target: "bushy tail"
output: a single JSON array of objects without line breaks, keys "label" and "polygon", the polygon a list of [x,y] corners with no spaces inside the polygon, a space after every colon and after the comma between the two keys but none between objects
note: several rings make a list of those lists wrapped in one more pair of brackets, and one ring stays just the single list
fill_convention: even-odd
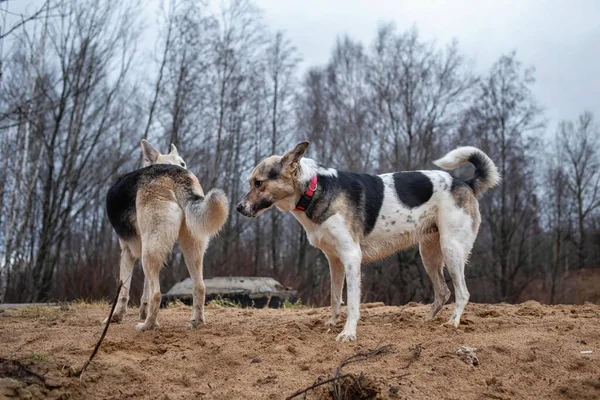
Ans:
[{"label": "bushy tail", "polygon": [[201,239],[214,236],[218,233],[225,223],[227,219],[229,211],[229,202],[224,191],[220,189],[213,189],[203,198],[192,199],[187,203],[185,211],[186,219],[186,224],[188,229],[195,238]]},{"label": "bushy tail", "polygon": [[441,168],[450,170],[455,169],[464,163],[469,162],[474,165],[475,169],[474,177],[464,182],[472,188],[475,195],[478,196],[488,190],[499,184],[501,178],[498,172],[497,168],[493,162],[484,152],[477,148],[470,146],[466,146],[457,148],[451,151],[442,158],[432,162],[436,165]]}]

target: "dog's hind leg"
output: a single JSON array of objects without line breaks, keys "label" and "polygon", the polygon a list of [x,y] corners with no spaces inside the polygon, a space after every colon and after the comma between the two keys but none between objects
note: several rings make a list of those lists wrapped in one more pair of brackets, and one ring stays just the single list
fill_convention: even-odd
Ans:
[{"label": "dog's hind leg", "polygon": [[148,209],[138,212],[138,218],[142,240],[142,265],[145,276],[148,280],[148,300],[147,315],[145,321],[137,324],[136,329],[142,331],[158,328],[157,317],[161,301],[161,297],[159,277],[160,271],[168,255],[172,250],[178,235],[183,217],[183,213],[180,207],[174,202],[163,202],[155,201]]},{"label": "dog's hind leg", "polygon": [[158,310],[160,306],[161,298],[159,276],[161,269],[166,257],[149,249],[143,249],[142,260],[142,264],[145,276],[148,279],[149,291],[147,314],[145,321],[137,324],[136,329],[142,331],[158,328],[157,318]]},{"label": "dog's hind leg", "polygon": [[193,296],[193,311],[191,320],[188,326],[189,330],[195,328],[200,324],[205,324],[204,306],[205,298],[205,286],[203,280],[203,261],[204,255],[207,245],[206,241],[196,239],[188,232],[186,227],[182,226],[181,231],[179,236],[180,246],[182,252],[194,287]]},{"label": "dog's hind leg", "polygon": [[143,293],[141,298],[140,305],[139,316],[140,320],[145,320],[147,316],[148,301],[149,293],[149,283],[148,278],[145,274],[144,277]]},{"label": "dog's hind leg", "polygon": [[327,326],[335,326],[339,321],[339,316],[342,302],[344,279],[345,277],[344,266],[339,258],[333,254],[326,254],[329,264],[330,269],[331,289],[330,295],[332,316],[326,323]]},{"label": "dog's hind leg", "polygon": [[455,291],[456,304],[452,314],[447,324],[455,327],[459,326],[461,317],[465,307],[468,302],[470,295],[466,285],[465,276],[465,265],[474,239],[463,237],[463,241],[446,234],[440,233],[441,246],[445,265],[452,279]]},{"label": "dog's hind leg", "polygon": [[[116,323],[120,323],[126,313],[129,299],[129,295],[134,265],[136,258],[132,253],[128,245],[124,241],[120,240],[121,251],[120,272],[120,281],[122,281],[123,285],[120,291],[117,304],[114,311],[111,322]],[[103,322],[106,323],[108,318]]]},{"label": "dog's hind leg", "polygon": [[435,233],[423,239],[419,244],[419,248],[422,260],[427,273],[432,282],[435,297],[434,302],[425,320],[431,320],[435,317],[450,297],[451,293],[446,284],[443,272],[444,260],[444,256],[441,249],[439,237],[439,233]]}]

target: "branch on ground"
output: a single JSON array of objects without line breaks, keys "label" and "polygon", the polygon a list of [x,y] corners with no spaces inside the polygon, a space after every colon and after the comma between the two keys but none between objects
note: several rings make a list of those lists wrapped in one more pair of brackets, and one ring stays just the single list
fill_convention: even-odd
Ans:
[{"label": "branch on ground", "polygon": [[342,388],[347,380],[351,380],[354,385],[362,389],[361,381],[363,380],[364,376],[362,371],[357,379],[352,373],[342,374],[342,368],[349,364],[374,358],[381,355],[386,355],[392,352],[392,345],[378,346],[375,349],[357,353],[348,357],[341,361],[336,370],[335,376],[321,381],[319,380],[313,384],[303,389],[299,390],[286,398],[286,400],[290,400],[326,384],[333,383],[331,394],[335,400],[339,400],[343,399],[342,394]]},{"label": "branch on ground", "polygon": [[113,303],[106,323],[103,331],[94,349],[90,355],[88,359],[81,368],[70,367],[68,374],[70,376],[79,376],[81,380],[83,374],[95,356],[99,349],[107,333],[109,327],[112,321],[112,318],[117,304],[120,291],[123,285],[123,281],[119,281]]}]

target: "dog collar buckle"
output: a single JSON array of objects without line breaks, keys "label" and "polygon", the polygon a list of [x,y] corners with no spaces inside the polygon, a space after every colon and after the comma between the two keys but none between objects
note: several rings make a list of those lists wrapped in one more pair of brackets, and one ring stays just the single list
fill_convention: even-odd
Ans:
[{"label": "dog collar buckle", "polygon": [[315,174],[309,183],[308,187],[299,200],[296,206],[295,211],[305,211],[310,203],[314,195],[314,192],[318,189],[317,182],[317,177]]}]

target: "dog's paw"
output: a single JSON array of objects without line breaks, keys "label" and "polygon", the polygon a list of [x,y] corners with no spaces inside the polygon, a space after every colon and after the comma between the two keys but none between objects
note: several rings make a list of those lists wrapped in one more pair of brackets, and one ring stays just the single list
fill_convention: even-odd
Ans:
[{"label": "dog's paw", "polygon": [[160,324],[156,323],[152,326],[148,325],[144,322],[141,322],[136,325],[136,330],[140,331],[144,331],[155,330],[159,329],[159,325]]},{"label": "dog's paw", "polygon": [[187,327],[190,330],[194,329],[201,325],[203,325],[206,323],[204,318],[203,318],[199,320],[193,319],[191,320]]},{"label": "dog's paw", "polygon": [[423,321],[425,322],[429,322],[434,320],[436,316],[437,315],[431,315],[431,313],[429,313],[423,316]]},{"label": "dog's paw", "polygon": [[[111,323],[116,324],[117,324],[121,323],[123,319],[123,315],[121,314],[115,314],[117,313],[113,314],[111,321]],[[104,319],[102,323],[104,325],[108,323],[109,319],[108,317]]]},{"label": "dog's paw", "polygon": [[355,341],[356,339],[356,333],[354,332],[347,332],[344,330],[336,337],[336,341],[341,342],[348,342]]},{"label": "dog's paw", "polygon": [[460,321],[458,320],[451,319],[441,325],[444,327],[453,328],[458,328],[460,324]]}]

